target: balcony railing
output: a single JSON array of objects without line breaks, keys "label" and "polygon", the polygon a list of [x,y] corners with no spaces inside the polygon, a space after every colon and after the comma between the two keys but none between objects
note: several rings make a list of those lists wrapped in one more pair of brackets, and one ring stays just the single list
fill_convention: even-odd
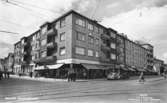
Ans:
[{"label": "balcony railing", "polygon": [[106,34],[101,34],[101,38],[105,40],[110,40],[110,36]]},{"label": "balcony railing", "polygon": [[102,43],[101,46],[101,50],[104,51],[111,51],[111,48],[105,44]]},{"label": "balcony railing", "polygon": [[44,64],[48,64],[53,62],[57,60],[57,57],[55,56],[47,56],[42,58],[36,59],[34,61],[35,63]]},{"label": "balcony railing", "polygon": [[51,28],[53,29],[48,30],[46,34],[49,35],[57,35],[57,30],[55,28]]},{"label": "balcony railing", "polygon": [[57,47],[57,43],[53,42],[51,42],[47,44],[48,49],[49,48],[53,48]]}]

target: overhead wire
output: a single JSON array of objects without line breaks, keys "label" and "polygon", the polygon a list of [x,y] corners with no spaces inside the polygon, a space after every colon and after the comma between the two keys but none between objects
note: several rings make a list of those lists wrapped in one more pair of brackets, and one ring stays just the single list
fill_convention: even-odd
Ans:
[{"label": "overhead wire", "polygon": [[95,8],[91,16],[92,20],[93,19],[95,14],[96,14],[98,7],[100,6],[101,0],[99,0],[98,3]]},{"label": "overhead wire", "polygon": [[22,5],[30,6],[34,8],[40,9],[54,13],[56,13],[56,11],[49,9],[45,8],[35,5],[27,3],[25,3],[15,0],[11,0],[17,3],[24,4]]},{"label": "overhead wire", "polygon": [[[16,3],[10,1],[6,1],[6,3],[19,7],[24,9],[28,11],[32,11],[30,13],[35,16],[41,17],[40,18],[45,20],[45,17],[48,16],[41,13],[31,10],[33,9],[27,8]],[[33,14],[36,13],[40,14],[41,15]],[[42,15],[44,16],[39,16]],[[33,12],[35,13],[32,13]]]},{"label": "overhead wire", "polygon": [[9,31],[1,30],[0,31],[0,32],[5,33],[16,34],[20,34],[18,33]]}]

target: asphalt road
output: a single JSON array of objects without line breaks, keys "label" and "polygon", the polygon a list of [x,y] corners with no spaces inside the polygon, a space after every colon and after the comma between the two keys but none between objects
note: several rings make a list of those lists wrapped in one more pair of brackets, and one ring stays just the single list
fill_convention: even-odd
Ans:
[{"label": "asphalt road", "polygon": [[[74,82],[45,82],[28,80],[18,79],[5,79],[0,81],[0,103],[60,103],[58,102],[65,103],[93,103],[145,103],[167,103],[167,81],[162,78],[158,78],[158,79],[147,81],[144,83],[145,84],[136,82],[136,80],[121,80],[117,81],[97,80],[86,81]],[[142,97],[138,95],[144,95],[146,99],[141,101],[139,97]]]}]

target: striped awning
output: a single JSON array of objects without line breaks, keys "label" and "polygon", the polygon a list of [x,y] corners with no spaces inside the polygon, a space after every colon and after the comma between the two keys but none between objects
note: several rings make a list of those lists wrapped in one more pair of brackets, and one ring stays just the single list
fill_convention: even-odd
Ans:
[{"label": "striped awning", "polygon": [[38,70],[51,69],[57,69],[64,65],[65,64],[54,64],[56,65],[52,65],[40,66],[37,67],[33,70]]},{"label": "striped awning", "polygon": [[131,71],[136,71],[136,70],[130,67],[128,69]]},{"label": "striped awning", "polygon": [[47,65],[48,69],[57,69],[64,65],[65,64],[58,64],[54,65]]}]

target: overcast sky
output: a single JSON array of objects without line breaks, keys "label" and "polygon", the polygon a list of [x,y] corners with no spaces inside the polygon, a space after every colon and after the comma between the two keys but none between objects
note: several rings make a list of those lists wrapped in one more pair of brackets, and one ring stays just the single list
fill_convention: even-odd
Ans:
[{"label": "overcast sky", "polygon": [[46,21],[51,21],[59,16],[63,14],[71,9],[73,9],[83,14],[88,17],[98,20],[102,24],[106,26],[114,29],[121,33],[125,33],[130,39],[135,40],[143,40],[150,43],[154,44],[154,52],[155,56],[166,61],[167,62],[167,32],[167,0],[7,0],[11,3],[6,3],[5,0],[0,0],[0,30],[3,30],[20,33],[18,34],[14,34],[0,33],[0,57],[5,57],[8,53],[13,51],[13,44],[18,41],[21,37],[29,35],[39,28],[40,25]]}]

